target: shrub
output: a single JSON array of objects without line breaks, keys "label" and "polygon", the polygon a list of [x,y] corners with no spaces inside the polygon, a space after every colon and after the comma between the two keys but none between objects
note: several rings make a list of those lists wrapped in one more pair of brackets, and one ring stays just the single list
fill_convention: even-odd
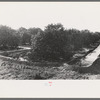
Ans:
[{"label": "shrub", "polygon": [[70,49],[71,49],[69,45],[67,44],[67,40],[68,40],[66,36],[66,33],[63,26],[60,24],[52,24],[48,25],[45,29],[43,33],[42,31],[40,34],[40,32],[32,38],[32,49],[30,57],[32,60],[36,60],[41,61],[39,60],[56,61],[60,61],[69,60],[72,55],[73,55]]}]

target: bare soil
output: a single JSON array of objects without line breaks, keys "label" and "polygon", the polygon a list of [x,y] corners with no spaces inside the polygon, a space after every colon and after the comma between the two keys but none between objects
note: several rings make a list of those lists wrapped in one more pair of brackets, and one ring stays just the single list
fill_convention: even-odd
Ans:
[{"label": "bare soil", "polygon": [[[70,65],[66,63],[52,62],[40,62],[26,63],[22,61],[17,61],[19,60],[14,58],[19,58],[20,56],[25,58],[27,53],[30,50],[23,50],[25,51],[20,51],[8,52],[7,58],[6,56],[0,56],[0,79],[9,80],[47,80],[51,79],[53,80],[58,79],[62,80],[63,79],[69,79],[69,80],[73,79],[77,80],[76,79],[80,80],[87,79],[100,79],[100,74],[98,73],[94,73],[98,71],[94,69],[97,67],[94,68],[93,66],[97,66],[95,65],[94,65],[91,67],[83,67],[86,66],[86,63],[80,66],[80,61],[78,61],[79,60],[81,59],[78,59],[76,62],[78,62],[78,63],[73,63],[75,64]],[[75,54],[78,56],[79,55],[79,58],[82,57],[81,56],[81,51],[80,54],[79,54]],[[84,56],[85,52],[83,54],[82,52],[82,56]],[[9,58],[10,56],[11,58],[11,59]],[[74,62],[76,61],[74,59]],[[99,62],[98,65],[99,67]]]},{"label": "bare soil", "polygon": [[77,71],[75,71],[73,70],[73,66],[69,65],[65,63],[66,64],[58,64],[60,63],[56,64],[58,63],[54,64],[54,63],[49,64],[51,63],[47,64],[46,62],[45,66],[43,62],[43,66],[41,62],[41,64],[36,63],[32,65],[31,66],[26,64],[15,61],[16,62],[11,61],[6,59],[0,58],[0,79],[9,80],[40,80],[53,79],[51,80],[58,79],[92,79],[90,78],[91,74],[89,73],[84,73],[82,74]]}]

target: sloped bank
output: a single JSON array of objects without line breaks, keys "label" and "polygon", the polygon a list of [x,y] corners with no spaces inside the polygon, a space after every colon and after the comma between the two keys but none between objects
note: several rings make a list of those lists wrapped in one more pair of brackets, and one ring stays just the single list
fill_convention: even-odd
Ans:
[{"label": "sloped bank", "polygon": [[91,66],[87,67],[80,67],[73,69],[76,70],[80,73],[87,73],[96,74],[100,74],[100,58],[97,58],[93,63]]},{"label": "sloped bank", "polygon": [[76,60],[77,64],[74,64],[74,66],[78,66],[79,67],[75,67],[74,70],[76,70],[80,73],[87,73],[96,74],[100,74],[100,44],[99,46],[100,42],[98,45],[98,46],[87,52],[86,55],[85,55],[79,59],[77,60],[76,58],[77,62]]},{"label": "sloped bank", "polygon": [[100,55],[93,63],[90,67],[89,65],[88,71],[89,69],[92,73],[99,74],[100,74]]},{"label": "sloped bank", "polygon": [[[80,73],[92,73],[92,74],[100,74],[100,44],[99,47],[96,50],[95,49],[94,52],[88,55],[87,55],[86,59],[83,59],[83,62],[82,62],[83,66],[80,67],[80,68],[78,68],[78,70]],[[84,65],[86,66],[84,67]],[[85,65],[86,64],[86,65]]]}]

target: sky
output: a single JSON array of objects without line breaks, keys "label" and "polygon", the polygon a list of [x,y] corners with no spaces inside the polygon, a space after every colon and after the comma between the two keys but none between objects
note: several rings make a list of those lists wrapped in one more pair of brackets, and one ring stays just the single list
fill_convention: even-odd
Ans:
[{"label": "sky", "polygon": [[54,23],[52,24],[60,23],[66,28],[68,29],[73,28],[81,30],[87,29],[94,32],[96,31],[100,32],[100,2],[0,2],[0,25],[6,25],[11,27],[12,28],[17,29],[21,27],[24,27],[28,29],[28,28],[33,27],[38,27],[42,29],[43,29],[49,24]]}]

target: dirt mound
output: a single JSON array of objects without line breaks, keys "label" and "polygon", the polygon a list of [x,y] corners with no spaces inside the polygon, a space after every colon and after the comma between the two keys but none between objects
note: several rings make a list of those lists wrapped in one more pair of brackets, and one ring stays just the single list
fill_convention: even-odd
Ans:
[{"label": "dirt mound", "polygon": [[95,73],[100,74],[100,58],[97,58],[89,68],[90,71],[91,69],[91,72]]},{"label": "dirt mound", "polygon": [[93,63],[91,66],[87,67],[80,67],[74,69],[80,73],[87,73],[96,74],[100,74],[100,58],[97,58]]}]

